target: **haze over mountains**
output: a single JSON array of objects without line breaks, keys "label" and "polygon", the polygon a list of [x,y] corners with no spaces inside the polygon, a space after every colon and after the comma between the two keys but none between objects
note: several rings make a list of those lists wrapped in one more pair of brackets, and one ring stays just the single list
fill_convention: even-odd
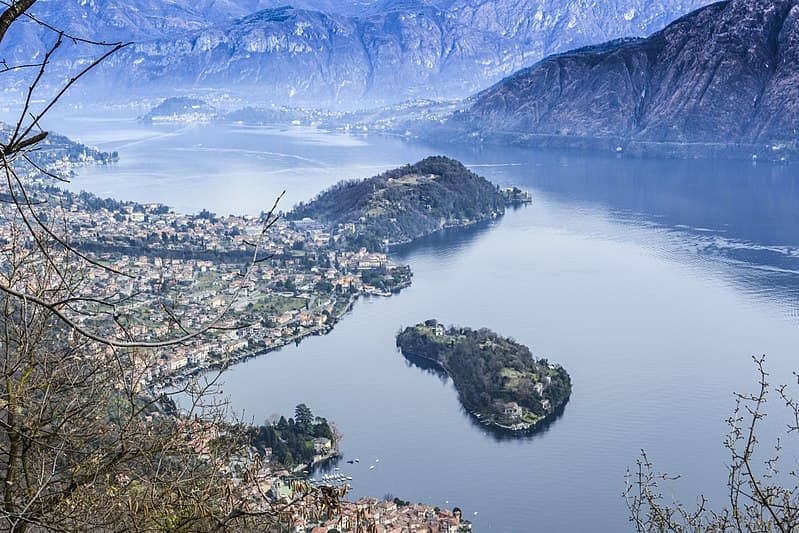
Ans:
[{"label": "haze over mountains", "polygon": [[[443,129],[448,139],[501,141],[525,144],[625,147],[630,143],[690,143],[797,148],[799,136],[799,0],[729,0],[708,5],[682,16],[706,0],[672,0],[660,3],[631,0],[591,1],[581,0],[296,0],[296,7],[280,6],[281,0],[129,0],[39,0],[36,16],[73,34],[108,40],[136,41],[91,75],[96,86],[113,88],[116,95],[173,94],[210,89],[232,90],[252,103],[282,103],[312,107],[369,107],[411,99],[468,97]],[[447,108],[426,112],[423,108],[394,108],[342,120],[405,134],[419,119],[437,125]],[[20,62],[54,37],[29,21],[18,29],[0,55],[10,63]],[[59,50],[58,68],[65,74],[80,67],[85,46]],[[675,17],[680,19],[644,39],[628,36],[649,34]],[[372,114],[388,125],[369,124]]]},{"label": "haze over mountains", "polygon": [[[247,89],[252,98],[282,102],[392,101],[416,97],[465,97],[550,54],[619,37],[647,35],[679,16],[707,3],[707,0],[668,0],[660,3],[643,0],[588,1],[584,0],[363,0],[359,2],[297,0],[291,8],[276,0],[171,0],[40,0],[33,9],[37,16],[76,35],[109,40],[135,41],[135,45],[112,58],[94,80],[139,91],[189,87],[236,87]],[[30,23],[23,25],[0,53],[9,61],[21,61],[29,50],[54,38]],[[60,52],[61,67],[73,66],[80,49]]]},{"label": "haze over mountains", "polygon": [[759,144],[772,143],[795,145],[799,136],[799,0],[733,0],[713,4],[685,17],[647,39],[626,40],[578,50],[553,57],[517,73],[476,96],[470,108],[452,121],[472,134],[530,140],[538,136],[555,136],[565,139],[608,137],[622,140]]}]

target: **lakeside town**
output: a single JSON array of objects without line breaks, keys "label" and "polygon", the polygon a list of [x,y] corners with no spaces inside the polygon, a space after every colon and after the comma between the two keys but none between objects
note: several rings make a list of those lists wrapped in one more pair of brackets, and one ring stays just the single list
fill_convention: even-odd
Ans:
[{"label": "lakeside town", "polygon": [[[259,509],[265,496],[274,509],[278,509],[285,523],[291,524],[291,529],[285,530],[295,533],[325,533],[351,531],[365,531],[377,533],[466,533],[472,531],[472,523],[463,517],[463,511],[456,506],[450,510],[427,504],[409,502],[386,494],[381,501],[372,497],[363,497],[355,501],[344,500],[351,487],[352,477],[337,473],[326,474],[317,479],[308,477],[303,465],[293,468],[287,468],[275,461],[275,451],[271,448],[261,448],[255,443],[242,453],[232,456],[228,463],[222,467],[236,489],[254,502],[255,509]],[[339,455],[336,435],[332,438],[320,437],[311,439],[312,464],[323,462]],[[208,449],[220,435],[218,426],[208,426],[195,430],[193,446],[200,450]],[[333,495],[335,502],[332,509],[319,509],[319,494]],[[278,430],[286,424],[297,424],[294,420],[282,418],[271,426]],[[374,464],[368,467],[363,463],[365,473],[374,468]],[[357,458],[349,463],[360,462]]]},{"label": "lakeside town", "polygon": [[[341,227],[333,236],[312,220],[286,221],[268,211],[260,216],[217,216],[206,211],[195,214],[176,213],[161,204],[140,204],[100,198],[88,193],[75,194],[53,187],[47,177],[34,170],[25,175],[27,193],[36,198],[43,219],[58,227],[75,251],[88,252],[100,267],[89,269],[81,283],[83,293],[93,295],[92,302],[76,312],[75,320],[96,334],[109,337],[119,336],[142,344],[156,343],[207,327],[210,316],[219,316],[219,324],[204,334],[154,350],[140,360],[133,376],[139,390],[151,393],[192,375],[275,350],[306,336],[327,333],[360,296],[386,297],[411,284],[410,267],[393,263],[386,254],[339,246],[338,240],[356,227]],[[312,467],[339,456],[337,435],[308,437],[313,456],[308,462],[280,461],[272,447],[258,448],[253,441],[244,453],[234,455],[222,469],[227,472],[234,486],[246,487],[242,481],[249,472],[257,478],[257,495],[268,495],[269,505],[288,504],[295,532],[344,531],[364,525],[369,531],[451,533],[471,530],[470,522],[462,520],[459,508],[451,511],[429,505],[364,498],[351,502],[342,500],[334,518],[312,518],[304,499],[295,500],[296,483],[306,483]],[[77,166],[108,162],[105,155],[71,147],[42,153],[48,171],[71,176]],[[6,245],[15,241],[19,214],[13,202],[0,204],[0,217],[10,223],[0,224],[0,241]],[[194,432],[197,450],[207,449],[225,432],[217,426]],[[315,487],[333,486],[347,490],[351,480],[331,479],[312,482]],[[111,319],[95,306],[99,300],[119,304]],[[279,432],[284,419],[263,428]]]},{"label": "lakeside town", "polygon": [[[145,344],[180,337],[186,332],[206,329],[210,316],[218,316],[222,322],[204,334],[157,351],[142,369],[141,387],[157,386],[211,368],[221,368],[248,357],[269,352],[310,335],[326,334],[359,296],[389,296],[410,284],[411,270],[390,260],[387,254],[338,246],[338,241],[356,227],[344,227],[334,237],[314,220],[285,221],[275,213],[264,213],[260,216],[217,216],[204,210],[197,214],[176,213],[161,204],[141,204],[102,199],[87,193],[74,194],[47,186],[42,177],[30,176],[38,199],[59,207],[72,246],[91,255],[108,268],[93,268],[84,282],[84,292],[121,303],[113,321],[100,312],[80,318],[102,335],[121,335]],[[65,155],[50,166],[57,172],[70,171],[74,166]],[[0,240],[10,243],[13,224],[0,226]],[[6,219],[14,216],[12,206],[4,205]],[[80,163],[93,162],[81,152]]]},{"label": "lakeside town", "polygon": [[[395,500],[379,500],[372,498],[364,498],[354,502],[343,502],[341,518],[326,520],[310,529],[310,533],[329,533],[331,529],[344,531],[355,530],[358,524],[357,520],[366,525],[366,530],[378,533],[463,533],[472,531],[471,524],[463,519],[461,510],[456,507],[451,510],[441,509],[421,504],[414,504]],[[307,524],[299,524],[307,530]]]},{"label": "lakeside town", "polygon": [[[163,343],[163,347],[144,350],[129,377],[140,392],[150,395],[214,368],[221,369],[237,361],[272,351],[310,335],[326,334],[360,296],[386,297],[411,284],[410,267],[394,263],[386,254],[353,248],[349,242],[356,225],[344,223],[332,233],[311,219],[286,221],[274,210],[255,216],[218,216],[206,211],[194,214],[175,213],[162,204],[141,204],[100,198],[85,192],[75,194],[52,186],[51,178],[35,168],[20,174],[29,200],[22,210],[36,206],[37,218],[58,234],[71,252],[55,252],[52,258],[69,266],[69,256],[90,257],[94,268],[81,270],[80,289],[84,296],[67,305],[72,320],[95,335],[145,346]],[[457,507],[451,511],[424,504],[363,498],[351,503],[343,499],[353,481],[334,475],[308,479],[315,466],[340,456],[337,430],[319,418],[297,442],[310,457],[287,459],[292,453],[265,444],[286,448],[283,435],[297,430],[297,421],[281,418],[251,429],[262,437],[251,436],[245,451],[233,455],[221,468],[241,491],[252,490],[253,502],[266,495],[268,505],[286,505],[296,532],[345,531],[364,526],[367,531],[451,533],[472,530]],[[40,165],[54,175],[72,176],[78,166],[107,163],[117,157],[59,140],[58,145],[39,154]],[[296,499],[297,483],[319,490],[332,487],[341,490],[340,508],[329,518],[321,518],[308,507],[314,500]],[[11,250],[19,240],[18,227],[25,217],[14,200],[0,203],[0,241]],[[196,434],[191,445],[198,450],[209,449],[226,431],[222,426],[213,426]],[[255,476],[257,488],[241,482],[248,476]],[[175,405],[168,406],[155,416],[168,415]],[[272,439],[262,440],[263,433],[272,433]]]}]

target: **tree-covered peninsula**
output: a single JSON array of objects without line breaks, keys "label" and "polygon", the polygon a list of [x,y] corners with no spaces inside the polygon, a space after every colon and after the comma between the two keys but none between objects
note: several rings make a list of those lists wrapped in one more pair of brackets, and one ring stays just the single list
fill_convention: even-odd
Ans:
[{"label": "tree-covered peninsula", "polygon": [[457,327],[446,328],[433,319],[414,326],[406,328],[397,335],[397,345],[407,358],[419,357],[431,361],[446,371],[453,381],[464,407],[486,424],[515,431],[529,430],[559,410],[568,400],[571,393],[571,380],[565,369],[544,359],[535,359],[527,347],[484,328],[476,330]]},{"label": "tree-covered peninsula", "polygon": [[343,181],[323,192],[310,202],[298,204],[289,215],[292,220],[312,219],[328,227],[336,242],[349,247],[364,247],[372,251],[384,250],[390,246],[407,243],[449,227],[465,226],[492,219],[504,214],[506,206],[527,201],[526,195],[517,189],[504,191],[484,178],[470,171],[461,162],[442,156],[433,156],[411,165],[407,165],[364,180]]}]

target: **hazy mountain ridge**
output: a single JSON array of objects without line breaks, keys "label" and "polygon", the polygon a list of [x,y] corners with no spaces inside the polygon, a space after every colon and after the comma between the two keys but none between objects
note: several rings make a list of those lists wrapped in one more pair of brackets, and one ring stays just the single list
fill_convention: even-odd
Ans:
[{"label": "hazy mountain ridge", "polygon": [[[424,95],[440,96],[452,92],[472,92],[484,86],[482,76],[470,81],[464,78],[465,72],[473,72],[474,63],[482,64],[482,72],[495,78],[504,74],[504,65],[521,63],[525,56],[513,43],[488,33],[455,27],[445,13],[432,6],[425,6],[410,13],[396,10],[365,18],[356,18],[288,7],[265,10],[246,17],[225,28],[211,28],[179,38],[142,43],[112,59],[104,72],[117,82],[129,78],[150,85],[181,85],[218,86],[232,85],[254,88],[256,98],[290,99],[294,97],[322,99],[332,101],[356,99],[367,93],[377,100],[401,91],[401,96]],[[517,55],[520,61],[512,62],[512,55]]]},{"label": "hazy mountain ridge", "polygon": [[711,2],[706,1],[674,0],[666,2],[652,2],[648,0],[576,0],[564,2],[533,0],[455,0],[448,11],[463,25],[487,31],[531,45],[538,58],[617,38],[646,36],[662,28],[675,19]]},{"label": "hazy mountain ridge", "polygon": [[519,139],[538,135],[568,138],[613,137],[637,141],[758,144],[769,143],[796,143],[799,128],[799,0],[732,0],[714,4],[690,14],[647,39],[612,42],[551,57],[508,78],[476,96],[469,110],[456,115],[452,123],[480,135],[498,134]]},{"label": "hazy mountain ridge", "polygon": [[[224,87],[235,83],[255,90],[254,95],[273,100],[368,98],[374,101],[395,101],[414,97],[467,96],[553,52],[624,36],[645,34],[708,0],[672,0],[656,5],[640,0],[599,2],[584,0],[522,0],[514,3],[507,0],[364,0],[357,2],[326,0],[323,4],[301,0],[295,8],[280,7],[277,0],[201,0],[197,2],[141,0],[39,0],[35,13],[55,26],[67,28],[71,33],[100,39],[136,41],[136,45],[115,56],[97,77],[117,87]],[[37,44],[53,39],[31,24],[26,24],[0,52],[6,58],[20,59]],[[71,55],[62,56],[63,65],[70,65]]]}]

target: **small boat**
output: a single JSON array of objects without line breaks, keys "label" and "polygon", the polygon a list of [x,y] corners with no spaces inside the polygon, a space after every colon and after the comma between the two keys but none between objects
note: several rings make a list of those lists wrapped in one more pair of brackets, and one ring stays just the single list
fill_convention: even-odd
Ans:
[{"label": "small boat", "polygon": [[354,461],[355,463],[359,463],[360,462],[359,458],[355,458]]},{"label": "small boat", "polygon": [[379,457],[378,459],[375,459],[375,463],[379,463],[380,461]]},{"label": "small boat", "polygon": [[368,468],[371,470],[375,468],[375,467],[376,466],[372,465]]}]

